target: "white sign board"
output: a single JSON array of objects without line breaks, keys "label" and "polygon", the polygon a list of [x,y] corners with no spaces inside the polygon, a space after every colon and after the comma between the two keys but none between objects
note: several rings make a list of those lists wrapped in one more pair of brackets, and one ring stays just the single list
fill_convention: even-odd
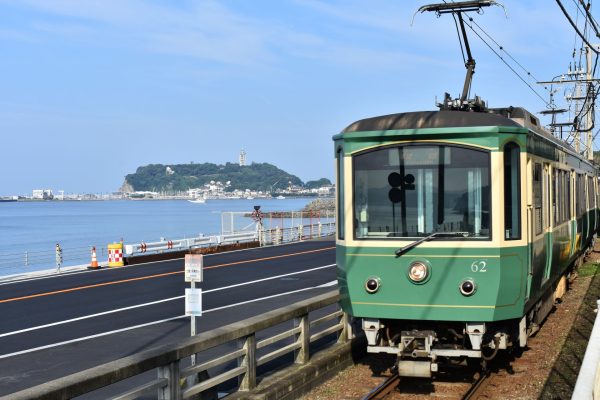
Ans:
[{"label": "white sign board", "polygon": [[191,316],[202,316],[202,290],[198,288],[199,289],[193,288],[185,288],[185,314]]},{"label": "white sign board", "polygon": [[185,254],[185,282],[202,282],[203,278],[203,255],[199,255]]}]

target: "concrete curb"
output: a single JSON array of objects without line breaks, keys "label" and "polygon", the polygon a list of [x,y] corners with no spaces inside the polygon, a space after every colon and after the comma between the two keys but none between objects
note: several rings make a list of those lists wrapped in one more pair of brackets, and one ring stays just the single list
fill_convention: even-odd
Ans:
[{"label": "concrete curb", "polygon": [[[4,283],[8,283],[15,282],[32,279],[48,277],[58,277],[62,275],[67,275],[70,273],[82,271],[87,270],[87,264],[83,264],[81,265],[69,266],[65,266],[61,267],[61,273],[57,272],[55,268],[33,271],[29,271],[15,274],[7,275],[0,276],[0,284]],[[100,263],[100,266],[104,268],[107,266],[107,263]]]},{"label": "concrete curb", "polygon": [[262,380],[254,390],[247,392],[237,392],[226,398],[238,400],[244,399],[255,400],[292,400],[297,399],[333,377],[343,370],[351,366],[366,354],[366,340],[363,334],[349,342],[335,345],[314,355],[308,363],[303,365],[294,365],[266,377]]}]

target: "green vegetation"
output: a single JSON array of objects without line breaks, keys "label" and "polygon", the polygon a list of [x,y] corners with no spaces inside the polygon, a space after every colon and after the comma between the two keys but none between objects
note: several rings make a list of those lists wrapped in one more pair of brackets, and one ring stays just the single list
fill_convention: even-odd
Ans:
[{"label": "green vegetation", "polygon": [[307,189],[312,189],[319,188],[324,186],[328,186],[332,184],[330,180],[326,178],[320,178],[322,179],[311,181],[307,181],[305,185],[306,190]]},{"label": "green vegetation", "polygon": [[595,263],[591,262],[585,262],[577,271],[578,275],[583,277],[588,276],[595,276],[597,272],[597,270],[600,264]]},{"label": "green vegetation", "polygon": [[[296,176],[288,173],[268,163],[254,163],[246,166],[230,163],[219,165],[211,163],[191,164],[172,165],[152,164],[146,166],[138,167],[135,173],[126,175],[125,180],[135,191],[145,191],[168,192],[185,191],[190,188],[198,188],[212,181],[225,183],[230,180],[231,185],[227,190],[246,189],[268,191],[287,188],[291,184],[297,186],[303,186],[303,182]],[[329,181],[325,178],[314,182]]]}]

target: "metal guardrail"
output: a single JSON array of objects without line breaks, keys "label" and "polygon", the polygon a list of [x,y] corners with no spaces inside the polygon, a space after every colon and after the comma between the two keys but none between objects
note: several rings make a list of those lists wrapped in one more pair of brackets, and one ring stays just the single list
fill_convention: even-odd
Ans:
[{"label": "metal guardrail", "polygon": [[124,244],[124,254],[127,256],[132,256],[150,253],[189,250],[197,248],[259,241],[262,246],[267,245],[274,245],[316,238],[330,235],[335,232],[335,222],[319,223],[309,225],[299,225],[294,227],[282,229],[278,228],[243,231],[210,236],[201,236],[196,238],[172,240],[163,240],[156,242],[133,244]]},{"label": "metal guardrail", "polygon": [[592,331],[576,383],[572,396],[572,400],[600,399],[600,316],[600,300],[597,300],[597,312],[596,317]]},{"label": "metal guardrail", "polygon": [[[238,391],[252,390],[257,384],[257,367],[277,358],[293,353],[295,364],[305,364],[310,360],[309,344],[336,333],[338,342],[346,342],[348,338],[348,318],[337,306],[336,310],[318,318],[309,318],[312,312],[323,311],[327,312],[326,308],[338,304],[339,293],[335,290],[307,300],[192,337],[167,345],[145,351],[9,395],[14,400],[35,398],[42,399],[73,398],[116,383],[152,370],[157,370],[155,379],[119,395],[115,399],[133,399],[153,392],[161,399],[177,400],[186,399],[214,388],[220,384],[238,378]],[[205,360],[200,364],[187,367],[182,366],[182,360],[188,360],[190,356],[227,344],[243,342],[242,347],[210,359]],[[200,373],[205,373],[215,367],[237,361],[236,366],[205,380],[193,381]],[[293,321],[293,328],[259,339],[257,334]],[[187,378],[187,385],[180,384]],[[277,343],[277,349],[271,349]]]},{"label": "metal guardrail", "polygon": [[263,230],[260,231],[260,239],[261,245],[275,245],[297,241],[312,239],[332,235],[335,233],[336,226],[335,222],[321,223],[309,225],[300,225],[293,227],[282,229],[277,227],[273,229]]},{"label": "metal guardrail", "polygon": [[[16,273],[24,273],[38,270],[42,268],[47,269],[56,267],[56,255],[54,245],[50,250],[32,251],[28,251],[17,253],[6,253],[0,254],[0,276]],[[79,247],[64,248],[62,254],[62,261],[61,266],[70,266],[79,264],[90,263],[92,246],[81,246]],[[97,258],[105,258],[108,250],[104,247],[97,247]]]},{"label": "metal guardrail", "polygon": [[[335,222],[318,223],[282,229],[278,228],[235,232],[218,235],[202,236],[172,240],[165,239],[155,242],[131,244],[124,244],[124,256],[131,256],[174,251],[185,251],[198,248],[240,243],[259,241],[261,245],[275,245],[331,235],[336,231]],[[5,275],[23,273],[37,270],[41,268],[48,269],[57,266],[57,273],[59,269],[56,264],[55,251],[53,250],[6,254],[0,254],[0,276]],[[63,249],[61,267],[90,263],[92,246]],[[100,261],[107,258],[107,246],[96,246],[97,257]]]}]

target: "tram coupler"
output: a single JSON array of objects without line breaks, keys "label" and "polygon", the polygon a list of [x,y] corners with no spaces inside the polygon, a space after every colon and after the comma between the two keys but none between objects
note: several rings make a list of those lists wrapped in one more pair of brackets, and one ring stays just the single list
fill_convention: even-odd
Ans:
[{"label": "tram coupler", "polygon": [[399,345],[400,355],[404,357],[420,358],[425,357],[431,357],[431,349],[437,336],[435,332],[430,330],[413,330],[411,331],[401,331],[400,343]]}]

